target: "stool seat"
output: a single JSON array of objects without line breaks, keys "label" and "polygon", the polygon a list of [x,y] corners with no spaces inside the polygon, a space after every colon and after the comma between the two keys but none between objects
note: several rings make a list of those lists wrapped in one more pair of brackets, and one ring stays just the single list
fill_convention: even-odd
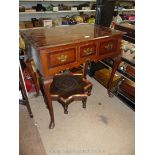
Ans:
[{"label": "stool seat", "polygon": [[83,108],[86,108],[87,95],[88,97],[91,93],[92,85],[87,79],[83,78],[82,74],[62,74],[54,76],[53,81],[51,85],[50,90],[52,98],[52,100],[59,101],[57,102],[61,103],[64,109],[64,113],[67,114],[68,112],[68,106],[71,102],[76,101],[82,101],[83,103]]}]

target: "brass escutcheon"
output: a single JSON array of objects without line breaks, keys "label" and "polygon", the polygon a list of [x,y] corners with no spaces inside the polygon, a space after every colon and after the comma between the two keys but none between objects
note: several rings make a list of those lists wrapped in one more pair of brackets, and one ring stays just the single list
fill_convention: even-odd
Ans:
[{"label": "brass escutcheon", "polygon": [[112,43],[108,43],[105,47],[107,50],[111,50],[113,48],[113,44]]},{"label": "brass escutcheon", "polygon": [[92,48],[88,48],[84,50],[84,53],[87,55],[89,55],[93,53],[93,49]]},{"label": "brass escutcheon", "polygon": [[66,62],[68,56],[66,55],[62,55],[64,54],[60,55],[61,56],[57,57],[58,60],[62,62]]}]

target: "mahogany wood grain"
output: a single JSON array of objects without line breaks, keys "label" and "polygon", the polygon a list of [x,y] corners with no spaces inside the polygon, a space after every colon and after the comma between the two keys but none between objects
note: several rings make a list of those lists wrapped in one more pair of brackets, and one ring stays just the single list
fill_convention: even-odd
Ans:
[{"label": "mahogany wood grain", "polygon": [[59,50],[54,52],[48,54],[50,55],[46,56],[49,58],[48,63],[49,61],[49,68],[61,66],[67,64],[72,63],[76,61],[76,48],[70,48],[60,51]]},{"label": "mahogany wood grain", "polygon": [[120,31],[113,30],[109,28],[106,28],[102,26],[90,24],[80,24],[82,25],[66,26],[57,27],[49,28],[45,28],[29,30],[24,30],[22,31],[22,35],[25,35],[29,42],[33,44],[37,49],[45,49],[49,47],[53,47],[63,45],[70,44],[79,43],[96,39],[100,38],[104,38],[117,35],[120,35]]},{"label": "mahogany wood grain", "polygon": [[117,39],[108,39],[110,40],[102,41],[100,42],[99,49],[99,55],[105,55],[103,54],[108,53],[115,52],[115,51],[117,48],[118,43]]},{"label": "mahogany wood grain", "polygon": [[91,55],[92,56],[93,55],[97,55],[97,47],[96,43],[91,43],[89,44],[80,46],[80,50],[79,48],[80,54],[80,58],[87,57]]}]

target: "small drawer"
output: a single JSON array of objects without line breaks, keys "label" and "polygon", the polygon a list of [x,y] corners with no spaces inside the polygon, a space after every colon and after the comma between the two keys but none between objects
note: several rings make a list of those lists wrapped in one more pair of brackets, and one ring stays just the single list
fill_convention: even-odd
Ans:
[{"label": "small drawer", "polygon": [[103,42],[101,40],[99,47],[99,55],[101,55],[107,53],[115,52],[117,47],[117,40],[115,39],[110,39],[112,40],[108,40]]},{"label": "small drawer", "polygon": [[59,51],[55,51],[51,53],[49,53],[48,57],[49,61],[49,65],[48,66],[52,68],[53,67],[57,67],[71,63],[75,62],[76,60],[76,48],[70,48],[65,50]]},{"label": "small drawer", "polygon": [[94,43],[95,44],[91,44],[80,46],[80,58],[87,57],[92,55],[96,55],[96,44]]}]

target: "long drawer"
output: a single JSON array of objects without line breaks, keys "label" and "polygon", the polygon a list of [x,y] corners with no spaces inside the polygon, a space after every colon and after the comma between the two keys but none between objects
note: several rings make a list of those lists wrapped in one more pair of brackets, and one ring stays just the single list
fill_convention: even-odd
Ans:
[{"label": "long drawer", "polygon": [[71,68],[71,67],[76,65],[77,61],[77,47],[75,46],[62,46],[60,47],[44,49],[40,51],[40,57],[42,65],[42,71],[45,76],[53,75],[63,70],[65,70]]},{"label": "long drawer", "polygon": [[56,67],[72,63],[76,61],[76,48],[67,48],[69,49],[59,50],[55,51],[48,54],[49,65],[47,66],[51,67],[49,68]]}]

